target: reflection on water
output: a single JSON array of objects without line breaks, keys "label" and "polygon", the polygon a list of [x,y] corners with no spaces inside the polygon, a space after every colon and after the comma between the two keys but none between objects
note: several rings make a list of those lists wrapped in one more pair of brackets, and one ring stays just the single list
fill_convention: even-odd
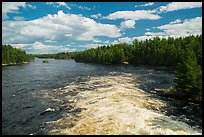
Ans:
[{"label": "reflection on water", "polygon": [[[178,106],[173,99],[162,98],[149,94],[152,88],[168,88],[172,86],[174,75],[159,68],[152,68],[128,66],[118,66],[77,63],[72,60],[61,60],[49,59],[49,63],[42,63],[42,59],[36,59],[35,62],[31,62],[27,64],[15,66],[2,67],[2,134],[63,134],[67,133],[74,134],[159,134],[197,134],[201,133],[202,126],[199,125],[202,123],[201,115],[203,110],[198,106],[192,105],[184,106]],[[194,111],[197,119],[190,117]],[[176,110],[178,115],[175,115],[175,111],[170,112],[169,110]],[[169,125],[176,122],[174,127]],[[186,111],[192,109],[191,113]]]}]

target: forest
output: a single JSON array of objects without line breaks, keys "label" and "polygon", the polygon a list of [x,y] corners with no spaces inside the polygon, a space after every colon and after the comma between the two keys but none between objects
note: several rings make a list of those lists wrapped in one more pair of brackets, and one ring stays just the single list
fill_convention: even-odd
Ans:
[{"label": "forest", "polygon": [[142,65],[161,66],[165,66],[168,68],[173,68],[176,77],[174,83],[174,87],[172,91],[176,91],[178,97],[187,100],[202,101],[202,35],[196,35],[198,36],[190,35],[192,36],[175,38],[170,37],[166,39],[157,37],[148,40],[142,41],[135,40],[130,44],[125,43],[115,44],[88,49],[84,51],[70,52],[65,52],[54,54],[44,54],[32,55],[26,54],[26,52],[19,49],[13,48],[9,45],[2,45],[2,64],[17,63],[25,62],[34,59],[34,57],[43,58],[68,59],[73,59],[77,62],[93,63],[104,64],[128,64],[137,66]]},{"label": "forest", "polygon": [[156,38],[143,41],[134,40],[131,45],[126,43],[117,44],[113,44],[89,49],[84,51],[72,52],[53,54],[38,55],[37,57],[51,57],[57,59],[75,59],[76,62],[96,63],[103,64],[123,64],[142,65],[161,66],[165,66],[173,68],[175,72],[176,78],[174,84],[174,89],[176,92],[178,97],[189,100],[200,101],[202,100],[202,35],[196,35],[198,36],[190,35],[192,36],[175,38],[170,37],[166,39],[157,37]]},{"label": "forest", "polygon": [[26,54],[26,52],[20,49],[14,48],[10,45],[2,45],[2,64],[10,65],[11,64],[19,64],[30,61],[30,60],[34,60],[35,56],[30,54]]},{"label": "forest", "polygon": [[[91,49],[84,51],[78,52],[74,55],[74,59],[79,62],[88,62],[92,63],[109,64],[121,64],[125,62],[127,62],[130,64],[138,65],[171,66],[177,66],[179,62],[186,61],[181,59],[188,53],[186,51],[187,49],[191,51],[195,54],[197,61],[197,62],[201,67],[202,57],[202,35],[198,36],[191,36],[183,38],[179,37],[181,38],[174,39],[170,37],[167,39],[161,39],[157,37],[152,40],[140,41],[140,42],[136,40],[131,44],[126,44],[126,43],[110,45]],[[69,52],[68,55],[70,54]]]}]

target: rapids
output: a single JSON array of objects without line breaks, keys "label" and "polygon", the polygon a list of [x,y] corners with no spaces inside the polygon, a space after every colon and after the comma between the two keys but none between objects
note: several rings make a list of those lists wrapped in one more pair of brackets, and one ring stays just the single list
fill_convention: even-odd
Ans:
[{"label": "rapids", "polygon": [[[199,135],[203,132],[199,129],[194,128],[184,122],[178,120],[173,117],[165,115],[165,111],[160,111],[166,106],[166,102],[158,98],[153,97],[150,93],[145,92],[137,87],[132,83],[140,80],[129,74],[125,73],[117,75],[117,74],[98,77],[90,77],[87,81],[78,83],[73,82],[63,88],[58,89],[54,90],[57,92],[48,92],[52,94],[41,95],[42,97],[52,99],[56,101],[64,101],[63,106],[69,108],[70,104],[75,111],[66,114],[61,118],[55,121],[48,122],[47,127],[43,130],[47,130],[49,134],[55,134],[59,135],[74,134],[80,135],[89,134],[103,134],[105,135],[116,134],[153,135]],[[76,92],[74,96],[68,93]]]}]

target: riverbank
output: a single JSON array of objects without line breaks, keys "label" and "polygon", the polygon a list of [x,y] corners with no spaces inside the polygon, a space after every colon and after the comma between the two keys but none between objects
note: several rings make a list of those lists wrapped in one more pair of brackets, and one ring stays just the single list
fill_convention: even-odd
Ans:
[{"label": "riverbank", "polygon": [[183,98],[183,95],[178,93],[174,88],[165,88],[161,89],[163,88],[158,89],[156,88],[152,90],[151,93],[156,94],[159,96],[168,97],[168,98],[177,99],[181,101],[196,103],[197,104],[202,105],[202,96],[200,96],[200,97],[193,100]]},{"label": "riverbank", "polygon": [[93,135],[102,134],[106,135],[115,134],[154,135],[182,135],[201,134],[201,131],[192,127],[185,123],[173,117],[164,115],[168,112],[162,112],[162,109],[167,106],[166,102],[158,98],[155,98],[146,92],[136,87],[134,82],[140,79],[136,79],[130,75],[119,75],[113,76],[107,75],[109,76],[96,77],[92,77],[85,82],[77,83],[72,83],[67,86],[63,88],[58,89],[53,92],[46,93],[46,95],[39,95],[42,97],[48,98],[52,100],[59,101],[64,101],[63,106],[69,107],[71,104],[74,109],[69,111],[70,113],[65,114],[65,116],[61,118],[56,121],[48,122],[47,125],[47,130],[48,134],[55,135],[67,135],[71,134],[84,135],[92,134]]},{"label": "riverbank", "polygon": [[16,63],[12,63],[12,62],[8,64],[2,64],[2,66],[8,66],[19,65],[29,63],[27,62]]}]

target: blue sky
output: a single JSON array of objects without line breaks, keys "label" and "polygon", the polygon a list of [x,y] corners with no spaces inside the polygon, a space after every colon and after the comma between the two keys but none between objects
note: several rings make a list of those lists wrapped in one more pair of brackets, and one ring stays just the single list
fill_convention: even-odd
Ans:
[{"label": "blue sky", "polygon": [[174,37],[184,37],[190,35],[197,35],[202,34],[202,2],[2,2],[2,44],[9,44],[17,48],[24,50],[28,53],[35,54],[66,52],[79,51],[100,46],[118,43],[131,43],[135,39],[142,41],[148,39],[152,39],[157,36],[161,38]]}]

